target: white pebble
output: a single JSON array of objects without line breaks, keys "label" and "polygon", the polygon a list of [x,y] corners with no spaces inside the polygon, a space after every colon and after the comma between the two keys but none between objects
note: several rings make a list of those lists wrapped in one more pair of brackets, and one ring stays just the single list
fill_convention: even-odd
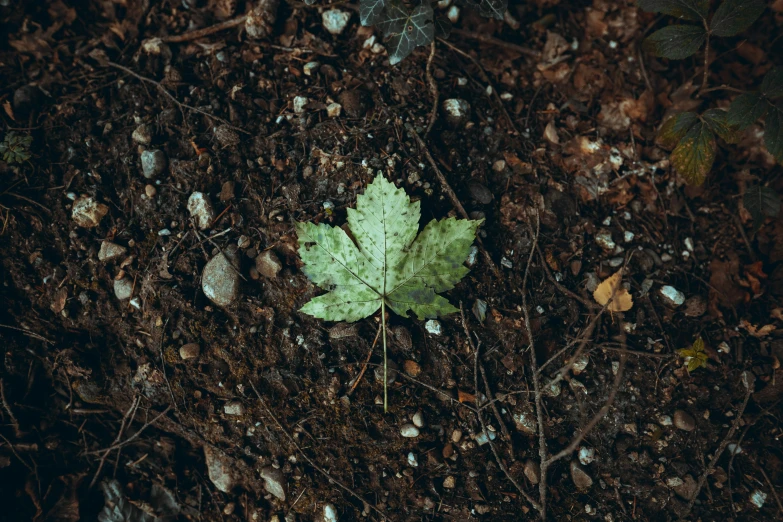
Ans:
[{"label": "white pebble", "polygon": [[407,461],[410,467],[418,467],[418,461],[416,456],[413,452],[409,452],[407,456]]},{"label": "white pebble", "polygon": [[588,465],[595,460],[595,451],[593,448],[581,447],[578,454],[578,459],[582,465]]},{"label": "white pebble", "polygon": [[412,424],[404,424],[401,428],[401,435],[406,438],[413,438],[418,437],[420,433],[418,428]]},{"label": "white pebble", "polygon": [[426,331],[433,335],[441,335],[442,331],[441,323],[439,321],[430,319],[425,323],[425,327]]},{"label": "white pebble", "polygon": [[767,494],[757,489],[752,492],[750,497],[750,501],[758,508],[762,508],[767,498]]},{"label": "white pebble", "polygon": [[677,307],[683,304],[685,300],[685,295],[679,291],[675,288],[669,285],[666,285],[661,288],[659,292],[663,299],[666,304],[672,307]]},{"label": "white pebble", "polygon": [[413,415],[412,420],[413,424],[417,427],[420,428],[424,427],[425,424],[423,414],[420,410]]},{"label": "white pebble", "polygon": [[351,16],[349,12],[345,12],[338,9],[331,9],[322,13],[322,22],[325,29],[330,33],[337,36],[343,32]]}]

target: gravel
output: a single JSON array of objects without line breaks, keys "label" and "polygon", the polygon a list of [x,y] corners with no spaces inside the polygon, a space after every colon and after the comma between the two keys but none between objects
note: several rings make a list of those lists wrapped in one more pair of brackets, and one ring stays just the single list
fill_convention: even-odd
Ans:
[{"label": "gravel", "polygon": [[199,229],[204,230],[210,227],[215,217],[215,213],[209,198],[204,194],[200,192],[193,192],[188,199],[187,208]]},{"label": "gravel", "polygon": [[418,411],[413,415],[412,420],[413,424],[418,428],[423,428],[425,425],[424,417],[422,412]]},{"label": "gravel", "polygon": [[274,252],[270,250],[266,250],[258,255],[255,259],[255,265],[256,269],[260,274],[269,279],[275,279],[282,268],[282,264]]},{"label": "gravel", "polygon": [[144,145],[149,145],[152,140],[152,134],[151,130],[149,126],[145,124],[141,124],[133,131],[132,136],[133,141],[139,144]]},{"label": "gravel", "polygon": [[334,35],[340,35],[345,29],[351,16],[349,12],[346,12],[339,9],[331,9],[322,13],[322,22],[325,29],[330,33]]},{"label": "gravel", "polygon": [[215,304],[222,307],[228,306],[235,302],[239,295],[240,289],[240,277],[236,268],[237,264],[236,256],[227,252],[225,253],[219,253],[210,260],[205,267],[202,274],[202,289],[205,295]]},{"label": "gravel", "polygon": [[133,282],[128,278],[122,278],[114,281],[114,292],[116,297],[120,300],[125,300],[130,298],[132,294],[133,288]]},{"label": "gravel", "polygon": [[182,360],[187,360],[197,358],[200,354],[200,346],[195,343],[189,343],[182,346],[179,350],[179,354]]},{"label": "gravel", "polygon": [[406,438],[415,438],[419,436],[420,432],[416,426],[412,424],[404,424],[401,428],[401,435]]},{"label": "gravel", "polygon": [[593,484],[593,480],[581,467],[576,461],[572,461],[570,465],[570,469],[571,477],[573,481],[575,486],[580,490],[586,490],[590,488]]},{"label": "gravel", "polygon": [[260,476],[264,479],[266,491],[281,501],[286,501],[286,489],[285,484],[286,484],[284,476],[280,469],[278,469],[272,466],[266,466],[260,470]]},{"label": "gravel", "polygon": [[691,431],[695,429],[696,425],[694,417],[682,410],[676,410],[673,417],[673,423],[676,428],[686,431]]},{"label": "gravel", "polygon": [[107,262],[123,256],[126,254],[127,250],[126,248],[120,245],[107,241],[103,241],[100,248],[98,255],[99,261],[103,262]]},{"label": "gravel", "polygon": [[685,301],[685,295],[681,292],[675,288],[669,285],[665,285],[659,290],[659,294],[660,294],[664,303],[670,307],[675,308],[681,306]]},{"label": "gravel", "polygon": [[230,401],[224,404],[224,413],[227,415],[232,415],[236,416],[243,415],[245,411],[244,405],[239,401]]},{"label": "gravel", "polygon": [[72,213],[72,217],[78,226],[85,228],[93,228],[98,226],[103,217],[108,213],[109,209],[106,205],[99,203],[93,198],[89,196],[82,196],[73,203]]},{"label": "gravel", "polygon": [[204,450],[206,463],[209,478],[220,492],[228,493],[233,489],[236,484],[236,479],[233,467],[225,454],[219,450],[205,443]]},{"label": "gravel", "polygon": [[441,335],[442,331],[441,323],[439,321],[431,319],[425,323],[425,327],[426,331],[433,335]]},{"label": "gravel", "polygon": [[445,99],[442,106],[447,123],[451,126],[455,128],[462,126],[468,121],[470,113],[470,106],[468,102],[462,99]]},{"label": "gravel", "polygon": [[141,161],[142,171],[145,178],[151,179],[163,173],[168,165],[168,160],[166,154],[161,150],[144,150],[141,155]]}]

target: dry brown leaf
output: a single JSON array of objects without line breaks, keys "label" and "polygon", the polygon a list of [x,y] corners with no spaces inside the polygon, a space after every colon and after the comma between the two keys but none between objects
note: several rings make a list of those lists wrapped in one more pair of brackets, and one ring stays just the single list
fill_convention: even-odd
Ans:
[{"label": "dry brown leaf", "polygon": [[633,299],[627,290],[621,285],[622,279],[622,271],[618,271],[600,283],[593,294],[595,301],[604,307],[612,298],[612,301],[607,308],[610,312],[624,312],[630,310],[633,305]]},{"label": "dry brown leaf", "polygon": [[743,319],[740,324],[740,328],[741,327],[747,330],[750,335],[757,338],[761,338],[767,336],[777,328],[772,324],[761,326],[756,326],[747,321]]}]

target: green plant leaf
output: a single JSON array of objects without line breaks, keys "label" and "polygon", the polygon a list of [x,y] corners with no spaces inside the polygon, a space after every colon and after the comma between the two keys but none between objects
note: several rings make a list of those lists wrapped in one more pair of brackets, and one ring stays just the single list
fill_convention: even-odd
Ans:
[{"label": "green plant leaf", "polygon": [[775,218],[779,214],[781,204],[779,195],[772,189],[768,187],[759,185],[755,185],[747,189],[743,197],[743,203],[745,208],[750,213],[753,220],[754,230],[758,230],[766,217]]},{"label": "green plant leaf", "polygon": [[686,366],[689,373],[694,371],[700,367],[706,367],[707,365],[708,356],[704,350],[704,341],[700,336],[693,344],[691,348],[677,350],[677,353],[686,360]]},{"label": "green plant leaf", "polygon": [[433,41],[435,32],[434,13],[431,5],[427,2],[421,4],[410,12],[400,1],[387,6],[385,11],[386,16],[377,23],[378,28],[382,30],[388,39],[387,45],[391,65],[397,64],[406,57],[418,46],[424,46]]},{"label": "green plant leaf", "polygon": [[690,185],[701,185],[704,181],[713,164],[716,151],[716,143],[714,134],[704,123],[699,122],[688,131],[671,154],[671,161],[676,170],[681,174]]},{"label": "green plant leaf", "polygon": [[666,149],[673,149],[685,135],[699,120],[697,115],[692,112],[680,112],[669,118],[661,127],[657,136],[659,144]]},{"label": "green plant leaf", "polygon": [[708,13],[709,5],[709,0],[638,0],[638,4],[641,9],[648,12],[662,13],[685,20],[698,21],[706,18]]},{"label": "green plant leaf", "polygon": [[727,120],[727,111],[720,109],[709,109],[702,114],[702,119],[707,126],[718,136],[728,143],[736,143],[740,136],[737,128],[729,124]]},{"label": "green plant leaf", "polygon": [[417,237],[420,208],[419,202],[411,202],[405,192],[379,175],[357,199],[356,209],[348,209],[348,222],[355,244],[342,229],[324,224],[298,223],[299,253],[304,265],[302,269],[311,281],[329,293],[311,300],[301,311],[319,318],[334,321],[354,321],[368,316],[378,310],[382,300],[398,314],[404,315],[411,309],[420,318],[433,318],[456,310],[447,300],[436,294],[452,288],[469,270],[464,265],[480,221],[449,219],[431,221]]},{"label": "green plant leaf", "polygon": [[457,3],[464,5],[478,11],[482,16],[494,18],[499,20],[503,20],[505,11],[507,10],[508,0],[458,0]]},{"label": "green plant leaf", "polygon": [[760,92],[768,98],[773,99],[783,96],[783,67],[775,67],[768,72],[765,76],[760,87]]},{"label": "green plant leaf", "polygon": [[375,25],[382,19],[384,8],[386,5],[386,0],[360,0],[360,21],[362,26],[370,26]]},{"label": "green plant leaf", "polygon": [[644,40],[643,45],[645,50],[656,56],[672,59],[683,59],[695,54],[704,43],[706,39],[707,35],[703,27],[695,25],[671,25],[657,31]]},{"label": "green plant leaf", "polygon": [[767,110],[769,104],[764,98],[757,93],[746,93],[740,95],[732,101],[727,114],[727,124],[738,127],[739,130],[744,130],[764,115]]},{"label": "green plant leaf", "polygon": [[758,18],[767,6],[765,0],[724,0],[714,14],[710,24],[710,29],[713,34],[723,37],[733,36],[748,29]]},{"label": "green plant leaf", "polygon": [[765,119],[765,132],[764,130],[765,145],[769,153],[773,155],[779,163],[783,163],[783,102],[780,102],[776,105],[771,107]]}]

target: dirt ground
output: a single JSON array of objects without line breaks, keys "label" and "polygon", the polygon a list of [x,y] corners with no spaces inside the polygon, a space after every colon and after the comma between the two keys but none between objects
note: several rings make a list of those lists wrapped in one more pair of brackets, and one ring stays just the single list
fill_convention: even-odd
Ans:
[{"label": "dirt ground", "polygon": [[[783,189],[783,169],[763,150],[761,125],[750,127],[739,144],[722,146],[706,185],[687,188],[671,169],[667,152],[655,145],[655,132],[665,115],[677,110],[726,106],[734,93],[718,89],[696,99],[704,58],[668,62],[639,52],[640,39],[660,20],[629,2],[538,0],[511,4],[507,21],[486,20],[464,8],[450,38],[391,67],[379,35],[359,25],[354,4],[331,6],[351,16],[341,35],[329,34],[322,21],[323,6],[281,1],[268,35],[252,40],[240,22],[194,39],[190,33],[242,15],[246,2],[114,0],[25,2],[0,1],[0,130],[32,136],[31,159],[15,166],[0,161],[0,334],[4,347],[0,371],[0,520],[127,521],[536,520],[540,491],[542,439],[550,456],[571,448],[547,468],[545,489],[548,520],[782,520],[783,448],[780,402],[783,386],[783,217],[765,221],[757,232],[740,196],[753,183]],[[485,217],[470,274],[446,296],[465,311],[433,322],[390,316],[390,357],[389,413],[382,412],[382,353],[374,346],[379,316],[346,325],[323,322],[297,312],[318,290],[300,270],[294,222],[307,221],[343,226],[349,208],[379,170],[422,204],[423,222],[449,215]],[[772,65],[782,65],[783,5],[776,1],[746,35],[715,42],[709,82],[752,90]],[[202,272],[223,251],[237,260],[229,304],[215,304],[202,291]],[[634,305],[626,312],[609,312],[593,300],[595,285],[624,267]],[[677,352],[702,338],[707,364],[689,373]],[[212,208],[188,209],[194,192],[201,192]],[[537,418],[535,380],[543,387]]]}]

